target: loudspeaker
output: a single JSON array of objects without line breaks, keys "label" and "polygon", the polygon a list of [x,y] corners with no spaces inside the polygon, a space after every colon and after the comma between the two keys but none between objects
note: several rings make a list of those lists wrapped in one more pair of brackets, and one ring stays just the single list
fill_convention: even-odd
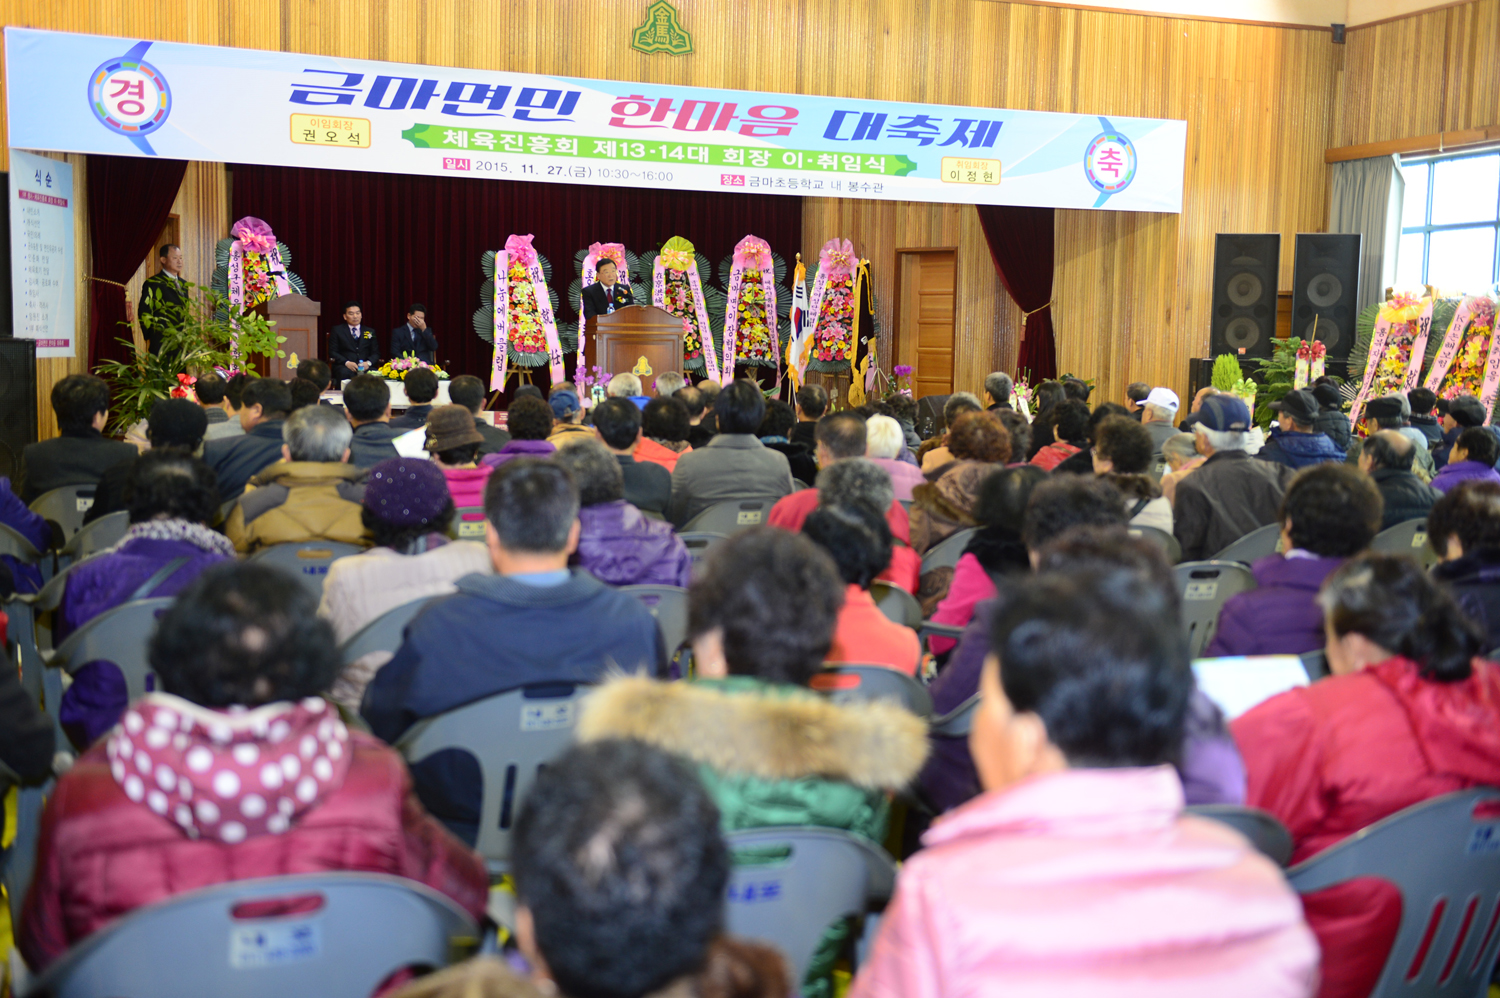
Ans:
[{"label": "loudspeaker", "polygon": [[1262,360],[1271,358],[1276,320],[1280,235],[1275,233],[1259,234],[1221,234],[1216,235],[1210,350],[1211,355],[1234,354],[1243,359]]},{"label": "loudspeaker", "polygon": [[1189,405],[1200,390],[1211,385],[1214,362],[1214,358],[1189,358],[1189,394],[1187,399],[1182,400],[1184,405]]},{"label": "loudspeaker", "polygon": [[923,440],[945,431],[943,409],[951,395],[927,395],[918,401],[914,428]]},{"label": "loudspeaker", "polygon": [[32,339],[0,338],[0,474],[9,477],[16,492],[20,492],[21,453],[24,446],[37,441],[36,344]]},{"label": "loudspeaker", "polygon": [[1292,335],[1306,339],[1316,339],[1326,344],[1329,372],[1342,374],[1347,367],[1347,359],[1355,338],[1359,296],[1359,267],[1362,238],[1360,234],[1325,234],[1299,233],[1296,237],[1294,268]]}]

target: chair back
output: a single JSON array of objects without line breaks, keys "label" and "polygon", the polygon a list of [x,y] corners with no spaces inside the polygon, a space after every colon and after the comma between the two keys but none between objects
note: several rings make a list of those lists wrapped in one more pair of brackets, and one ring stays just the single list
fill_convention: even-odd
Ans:
[{"label": "chair back", "polygon": [[282,569],[297,577],[301,584],[317,597],[321,597],[329,566],[337,559],[362,552],[365,548],[352,544],[319,540],[275,544],[262,549],[251,556],[251,560],[264,562]]},{"label": "chair back", "polygon": [[1326,652],[1323,648],[1310,652],[1304,653],[1299,656],[1307,673],[1309,682],[1315,682],[1330,675]]},{"label": "chair back", "polygon": [[691,532],[712,532],[729,535],[739,531],[764,524],[774,503],[771,499],[745,499],[719,502],[702,511],[684,526],[683,530]]},{"label": "chair back", "polygon": [[1500,796],[1500,789],[1478,788],[1435,797],[1387,817],[1287,871],[1291,886],[1304,895],[1356,878],[1377,877],[1399,888],[1402,898],[1400,927],[1371,998],[1425,998],[1438,995],[1473,996],[1486,994],[1500,948]]},{"label": "chair back", "polygon": [[1424,568],[1430,568],[1440,561],[1440,556],[1428,542],[1427,518],[1417,518],[1398,523],[1378,533],[1371,542],[1370,550],[1386,553],[1406,555],[1417,558]]},{"label": "chair back", "polygon": [[710,531],[679,531],[678,536],[683,542],[690,556],[692,565],[692,573],[695,577],[701,572],[703,564],[712,548],[728,539],[728,534]]},{"label": "chair back", "polygon": [[1185,809],[1187,813],[1214,820],[1229,826],[1242,834],[1259,851],[1279,866],[1285,867],[1293,854],[1293,841],[1289,830],[1273,815],[1257,808],[1230,804],[1190,805]]},{"label": "chair back", "polygon": [[121,541],[129,528],[129,512],[122,510],[107,514],[82,526],[68,541],[59,553],[76,561],[82,560]]},{"label": "chair back", "polygon": [[30,504],[30,509],[50,521],[57,523],[62,529],[65,542],[78,532],[83,525],[83,517],[93,505],[97,491],[97,483],[66,486],[51,490],[41,495]]},{"label": "chair back", "polygon": [[407,967],[440,968],[453,961],[456,947],[478,939],[475,922],[448,898],[417,882],[393,876],[363,873],[322,873],[235,881],[181,894],[129,913],[73,948],[34,983],[31,993],[61,998],[95,998],[99,996],[177,998],[276,996],[280,998],[368,998],[390,974]]},{"label": "chair back", "polygon": [[842,830],[817,827],[770,827],[729,833],[726,837],[733,862],[728,893],[727,928],[733,935],[760,940],[778,948],[789,963],[794,981],[801,981],[827,928],[842,919],[860,917],[890,897],[894,887],[896,869],[891,859],[880,847]]},{"label": "chair back", "polygon": [[41,560],[41,554],[30,541],[13,528],[0,523],[0,555],[8,555],[23,563],[30,564],[35,564]]},{"label": "chair back", "polygon": [[957,644],[964,634],[966,627],[961,625],[943,624],[928,620],[923,622],[919,630],[919,634],[927,651],[931,651],[931,639],[935,637],[946,638]]},{"label": "chair back", "polygon": [[[120,605],[94,618],[67,637],[54,651],[50,665],[70,674],[89,662],[103,660],[114,663],[120,670],[126,682],[128,699],[132,701],[155,688],[155,677],[148,660],[148,646],[159,618],[175,601],[171,596],[131,601]],[[56,717],[56,708],[49,697],[48,710]]]},{"label": "chair back", "polygon": [[1182,548],[1175,536],[1160,529],[1148,526],[1130,526],[1128,530],[1129,536],[1149,539],[1161,545],[1170,563],[1174,565],[1182,561]]},{"label": "chair back", "polygon": [[580,700],[588,691],[586,684],[564,683],[537,684],[492,696],[419,722],[402,737],[395,746],[411,765],[445,749],[458,749],[473,755],[479,763],[482,777],[481,806],[476,848],[494,873],[508,872],[511,855],[511,834],[523,798],[543,766],[571,745]]},{"label": "chair back", "polygon": [[346,666],[373,652],[384,651],[394,654],[400,647],[404,639],[405,628],[418,612],[436,597],[429,596],[416,599],[387,611],[362,627],[343,644],[340,649],[342,661]]},{"label": "chair back", "polygon": [[955,738],[968,737],[974,716],[980,704],[981,694],[975,693],[961,704],[946,714],[932,718],[930,726],[931,734],[942,737]]},{"label": "chair back", "polygon": [[668,655],[672,656],[687,640],[688,620],[688,598],[686,588],[663,585],[632,585],[623,587],[619,590],[639,598],[656,620]]},{"label": "chair back", "polygon": [[1238,562],[1213,560],[1178,564],[1174,569],[1182,604],[1183,623],[1187,633],[1191,658],[1200,657],[1212,638],[1224,603],[1232,596],[1259,587],[1249,568]]},{"label": "chair back", "polygon": [[1283,528],[1280,523],[1271,523],[1258,528],[1243,536],[1212,556],[1213,561],[1240,562],[1248,565],[1259,559],[1276,553]]},{"label": "chair back", "polygon": [[877,606],[888,619],[896,623],[915,629],[921,628],[923,621],[922,606],[913,595],[900,587],[884,582],[876,581],[870,585],[870,594]]},{"label": "chair back", "polygon": [[483,507],[459,507],[455,512],[450,532],[451,536],[459,540],[483,541],[485,536],[486,515]]},{"label": "chair back", "polygon": [[941,568],[954,568],[970,540],[977,532],[977,528],[967,528],[958,531],[930,549],[923,555],[920,570],[922,574]]},{"label": "chair back", "polygon": [[932,700],[927,688],[911,676],[885,666],[868,664],[829,664],[811,678],[810,688],[826,695],[835,703],[869,702],[879,700],[891,700],[921,718],[930,718],[933,713]]}]

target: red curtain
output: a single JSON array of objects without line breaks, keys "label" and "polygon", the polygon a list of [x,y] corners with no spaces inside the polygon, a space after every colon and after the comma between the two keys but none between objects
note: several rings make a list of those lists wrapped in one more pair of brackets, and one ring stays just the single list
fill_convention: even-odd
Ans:
[{"label": "red curtain", "polygon": [[124,288],[103,281],[126,283],[151,251],[155,240],[166,222],[185,173],[187,162],[149,157],[120,157],[89,155],[87,163],[87,185],[94,277],[104,279],[90,282],[89,368],[102,360],[128,361],[134,353],[117,340],[131,338],[126,319]]},{"label": "red curtain", "polygon": [[[390,331],[404,322],[407,305],[420,301],[438,338],[438,360],[451,374],[470,373],[487,379],[492,349],[473,330],[472,315],[480,307],[481,255],[500,248],[510,233],[535,234],[534,247],[554,265],[551,286],[563,300],[559,320],[576,320],[575,309],[566,299],[577,251],[596,241],[618,241],[637,254],[656,249],[675,234],[686,238],[717,267],[744,235],[755,233],[791,262],[801,245],[801,197],[599,187],[466,178],[395,175],[296,168],[237,165],[232,168],[233,217],[252,215],[264,219],[293,252],[290,268],[304,279],[310,297],[322,302],[320,353],[327,357],[327,331],[340,321],[344,302],[355,298],[386,351]],[[631,274],[637,302],[649,304],[650,276]]]},{"label": "red curtain", "polygon": [[977,210],[998,273],[1011,297],[1023,311],[1031,313],[1027,318],[1016,367],[1018,372],[1028,372],[1031,385],[1058,376],[1051,309],[1054,265],[1054,208],[978,205]]}]

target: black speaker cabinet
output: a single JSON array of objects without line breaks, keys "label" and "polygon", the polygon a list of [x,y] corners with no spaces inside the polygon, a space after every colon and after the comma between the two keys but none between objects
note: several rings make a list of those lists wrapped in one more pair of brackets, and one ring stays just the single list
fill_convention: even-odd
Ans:
[{"label": "black speaker cabinet", "polygon": [[0,338],[0,474],[10,478],[14,489],[20,491],[21,449],[37,440],[37,417],[35,341],[30,339]]},{"label": "black speaker cabinet", "polygon": [[1228,353],[1252,360],[1270,359],[1275,334],[1280,240],[1280,234],[1221,234],[1216,235],[1210,353],[1214,357]]},{"label": "black speaker cabinet", "polygon": [[1184,405],[1190,405],[1191,401],[1200,390],[1211,385],[1214,362],[1214,358],[1189,358],[1189,394],[1188,399],[1182,400]]},{"label": "black speaker cabinet", "polygon": [[1362,238],[1360,234],[1329,234],[1299,233],[1296,237],[1294,275],[1292,335],[1310,340],[1315,339],[1325,343],[1330,373],[1342,373],[1355,338],[1359,296],[1359,267]]},{"label": "black speaker cabinet", "polygon": [[935,434],[946,431],[943,411],[947,401],[952,395],[927,395],[918,401],[914,428],[924,440]]}]

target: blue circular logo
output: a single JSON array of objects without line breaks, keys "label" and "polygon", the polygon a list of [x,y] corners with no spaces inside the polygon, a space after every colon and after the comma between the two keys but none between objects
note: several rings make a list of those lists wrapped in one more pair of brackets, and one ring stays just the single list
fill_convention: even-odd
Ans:
[{"label": "blue circular logo", "polygon": [[1103,132],[1091,141],[1086,151],[1084,165],[1087,178],[1093,187],[1105,194],[1118,193],[1130,184],[1136,171],[1137,155],[1132,143],[1126,136],[1117,132]]},{"label": "blue circular logo", "polygon": [[98,120],[106,127],[131,139],[138,139],[158,130],[165,124],[171,108],[171,92],[165,77],[151,64],[127,55],[102,63],[90,76],[89,102]]}]

